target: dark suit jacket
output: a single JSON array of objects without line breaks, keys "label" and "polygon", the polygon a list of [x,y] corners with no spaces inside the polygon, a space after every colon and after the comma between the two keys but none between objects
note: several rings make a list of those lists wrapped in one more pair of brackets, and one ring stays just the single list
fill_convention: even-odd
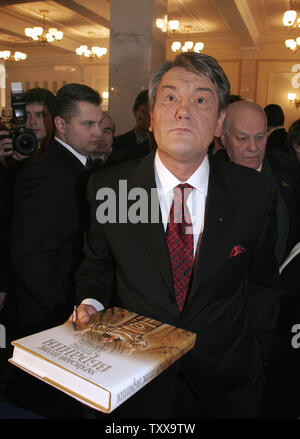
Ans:
[{"label": "dark suit jacket", "polygon": [[262,172],[264,173],[269,164],[274,177],[285,205],[288,217],[288,226],[287,241],[284,258],[294,245],[300,240],[300,171],[298,161],[293,157],[285,152],[273,150],[267,150],[263,164],[263,168]]},{"label": "dark suit jacket", "polygon": [[7,225],[5,219],[5,176],[5,169],[1,162],[0,164],[0,239],[1,259],[2,263],[0,269],[0,292],[7,292],[8,288],[8,280],[7,276],[8,266],[8,262],[7,257],[8,259],[7,236],[7,228],[6,230]]},{"label": "dark suit jacket", "polygon": [[[180,313],[175,302],[172,276],[165,233],[162,223],[98,223],[96,213],[101,216],[95,194],[99,188],[112,188],[117,196],[117,219],[118,211],[119,180],[127,180],[128,191],[136,187],[144,189],[149,196],[148,202],[149,212],[151,207],[150,189],[155,187],[153,152],[143,159],[127,163],[101,172],[91,177],[88,193],[91,209],[90,223],[85,248],[85,257],[77,276],[77,298],[79,303],[87,297],[96,298],[106,307],[113,304],[198,333],[195,348],[180,361],[180,377],[200,402],[214,417],[246,417],[257,416],[263,380],[264,364],[267,360],[272,334],[278,316],[278,298],[281,294],[274,256],[275,232],[275,194],[270,182],[254,171],[211,157],[210,162],[210,174],[205,216],[205,225],[198,257],[195,263],[191,287],[184,311]],[[136,417],[139,409],[149,407],[141,416],[157,416],[157,409],[164,416],[171,416],[172,410],[171,405],[177,390],[171,377],[174,369],[170,368],[167,373],[146,386],[150,403],[147,407],[145,396],[134,409],[130,416]],[[231,251],[237,245],[242,246],[246,251],[235,257],[231,257]],[[151,392],[158,381],[160,385],[158,400]],[[128,201],[128,207],[135,201]]]},{"label": "dark suit jacket", "polygon": [[115,137],[114,140],[113,150],[114,149],[121,149],[127,146],[132,146],[137,145],[136,137],[135,133],[135,129],[134,129]]},{"label": "dark suit jacket", "polygon": [[150,145],[148,139],[143,142],[138,144],[137,143],[133,144],[128,144],[120,148],[113,147],[112,151],[104,165],[105,167],[109,167],[143,157],[148,154],[151,150]]},{"label": "dark suit jacket", "polygon": [[[285,152],[276,150],[268,150],[267,148],[261,173],[271,180],[277,189],[277,205],[276,210],[277,216],[278,234],[276,246],[276,256],[279,264],[283,261],[291,249],[300,239],[300,175],[298,162],[291,156]],[[218,158],[229,160],[226,150],[219,150],[217,153]]]},{"label": "dark suit jacket", "polygon": [[12,336],[17,336],[43,329],[64,321],[74,305],[74,275],[79,265],[82,255],[83,229],[85,225],[87,216],[86,189],[88,174],[87,170],[78,159],[58,142],[54,141],[37,156],[23,161],[24,165],[19,171],[16,177],[11,236],[11,258],[13,274],[12,295],[10,303]]},{"label": "dark suit jacket", "polygon": [[275,130],[268,136],[267,143],[267,150],[271,149],[274,150],[278,150],[283,151],[291,154],[291,150],[288,144],[287,139],[287,132],[284,128],[280,128]]}]

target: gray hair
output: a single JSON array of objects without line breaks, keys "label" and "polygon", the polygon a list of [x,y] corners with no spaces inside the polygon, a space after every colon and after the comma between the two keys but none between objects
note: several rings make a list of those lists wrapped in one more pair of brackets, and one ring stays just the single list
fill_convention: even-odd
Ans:
[{"label": "gray hair", "polygon": [[263,118],[265,121],[265,126],[267,130],[267,118],[265,113],[262,107],[256,103],[251,101],[243,100],[239,101],[236,101],[229,104],[226,113],[222,128],[224,133],[228,134],[230,130],[231,120],[234,114],[235,115],[240,117],[239,111],[244,108],[248,108],[256,111],[261,114]]},{"label": "gray hair", "polygon": [[112,118],[110,114],[108,113],[110,112],[104,111],[102,113],[102,119],[106,118],[105,117],[109,118],[112,124],[112,132],[114,136],[116,125],[115,127],[115,123]]},{"label": "gray hair", "polygon": [[153,110],[157,91],[159,84],[164,74],[173,67],[182,67],[189,71],[196,73],[197,75],[207,77],[215,84],[216,84],[219,104],[219,113],[228,106],[230,95],[230,85],[227,77],[222,68],[219,64],[216,59],[205,54],[192,52],[178,54],[174,61],[165,62],[156,69],[152,74],[149,85],[149,102],[150,110]]}]

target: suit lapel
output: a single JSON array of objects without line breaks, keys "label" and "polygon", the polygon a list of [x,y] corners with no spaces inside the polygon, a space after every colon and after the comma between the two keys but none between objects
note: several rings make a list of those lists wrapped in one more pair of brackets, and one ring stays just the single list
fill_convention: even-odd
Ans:
[{"label": "suit lapel", "polygon": [[210,172],[208,189],[205,212],[205,220],[202,238],[198,248],[195,260],[193,275],[190,292],[182,315],[183,319],[187,314],[190,320],[199,310],[199,306],[203,308],[209,299],[209,288],[207,287],[211,282],[214,276],[214,269],[219,245],[221,245],[225,235],[230,231],[234,213],[237,206],[230,197],[231,193],[227,183],[229,183],[227,177],[218,164],[218,160],[212,158],[210,161]]},{"label": "suit lapel", "polygon": [[[150,255],[152,260],[162,279],[170,295],[174,296],[174,292],[172,275],[164,228],[162,223],[154,172],[154,153],[151,153],[140,161],[135,171],[132,175],[128,182],[128,192],[134,188],[142,188],[147,192],[148,214],[148,223],[144,223],[140,222],[133,225],[139,239],[143,244],[146,250]],[[151,212],[155,213],[155,220],[151,222]],[[127,206],[130,208],[130,201]]]}]

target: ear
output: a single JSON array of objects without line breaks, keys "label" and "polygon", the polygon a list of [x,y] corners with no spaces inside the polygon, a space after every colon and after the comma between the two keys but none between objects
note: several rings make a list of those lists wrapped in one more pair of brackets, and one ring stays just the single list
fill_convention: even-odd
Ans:
[{"label": "ear", "polygon": [[222,128],[220,137],[221,141],[222,144],[225,149],[226,149],[226,140],[227,136],[225,132],[224,128]]},{"label": "ear", "polygon": [[149,129],[150,132],[153,132],[153,114],[151,110],[149,113],[150,120]]},{"label": "ear", "polygon": [[225,118],[225,114],[226,114],[225,110],[221,110],[221,112],[219,118],[217,122],[216,130],[215,131],[215,135],[216,137],[220,137],[221,135],[223,123]]},{"label": "ear", "polygon": [[65,132],[66,121],[61,117],[60,116],[56,116],[54,120],[55,125],[56,129],[59,133],[64,134]]}]

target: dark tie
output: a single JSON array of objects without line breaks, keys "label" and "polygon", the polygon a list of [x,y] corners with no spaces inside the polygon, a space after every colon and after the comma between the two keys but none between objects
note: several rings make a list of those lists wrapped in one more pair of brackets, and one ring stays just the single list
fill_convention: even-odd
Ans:
[{"label": "dark tie", "polygon": [[189,195],[193,188],[188,183],[177,185],[174,189],[173,201],[170,212],[170,218],[167,230],[167,240],[171,265],[172,268],[175,296],[180,312],[183,308],[189,286],[191,276],[193,267],[194,257],[193,247],[194,247],[192,227],[190,216],[186,202]]},{"label": "dark tie", "polygon": [[85,166],[87,169],[92,169],[94,166],[94,162],[91,158],[87,157],[87,160]]}]

